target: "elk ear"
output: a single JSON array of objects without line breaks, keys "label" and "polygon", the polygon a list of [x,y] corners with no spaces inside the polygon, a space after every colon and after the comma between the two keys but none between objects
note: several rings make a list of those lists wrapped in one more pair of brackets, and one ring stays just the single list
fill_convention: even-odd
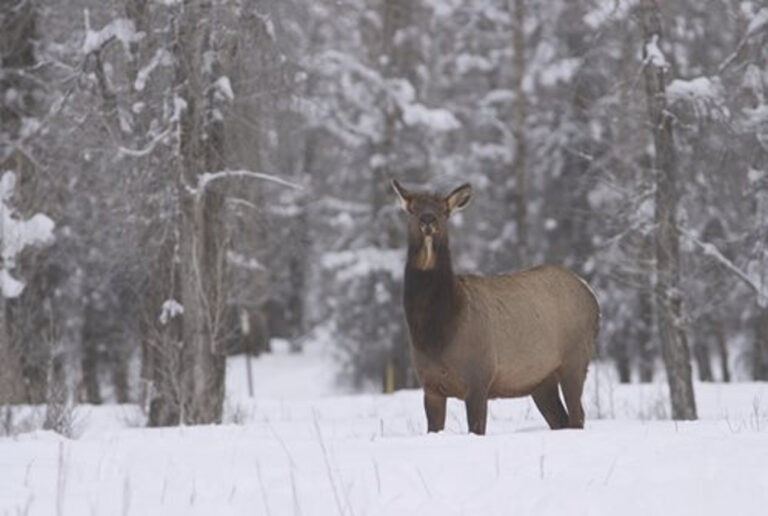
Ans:
[{"label": "elk ear", "polygon": [[471,184],[467,183],[452,191],[446,198],[445,200],[450,214],[462,210],[468,205],[472,195],[472,189]]},{"label": "elk ear", "polygon": [[405,211],[409,213],[409,203],[411,195],[395,178],[391,182],[392,187],[396,194],[399,200],[401,208]]}]

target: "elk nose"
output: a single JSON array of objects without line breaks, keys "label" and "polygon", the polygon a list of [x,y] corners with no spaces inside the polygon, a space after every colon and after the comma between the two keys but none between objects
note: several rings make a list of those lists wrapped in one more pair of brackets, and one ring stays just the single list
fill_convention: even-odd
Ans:
[{"label": "elk nose", "polygon": [[437,221],[437,219],[434,215],[430,214],[422,214],[419,219],[421,229],[424,233],[428,235],[434,232],[434,227]]}]

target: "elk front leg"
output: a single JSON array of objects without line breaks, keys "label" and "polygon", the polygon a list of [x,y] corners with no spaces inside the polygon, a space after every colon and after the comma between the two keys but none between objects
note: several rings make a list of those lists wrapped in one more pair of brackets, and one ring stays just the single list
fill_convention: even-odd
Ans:
[{"label": "elk front leg", "polygon": [[438,432],[444,429],[446,414],[446,397],[425,391],[424,399],[424,403],[428,426],[428,432]]},{"label": "elk front leg", "polygon": [[467,419],[470,433],[481,435],[485,434],[487,414],[487,394],[484,392],[470,392],[469,396],[465,400]]}]

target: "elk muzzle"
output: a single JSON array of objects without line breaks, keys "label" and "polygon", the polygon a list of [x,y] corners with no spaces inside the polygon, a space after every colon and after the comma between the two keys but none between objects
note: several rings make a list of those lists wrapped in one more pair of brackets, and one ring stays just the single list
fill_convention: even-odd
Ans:
[{"label": "elk muzzle", "polygon": [[431,214],[427,213],[423,214],[419,217],[419,226],[422,233],[427,237],[431,236],[437,232],[437,218]]}]

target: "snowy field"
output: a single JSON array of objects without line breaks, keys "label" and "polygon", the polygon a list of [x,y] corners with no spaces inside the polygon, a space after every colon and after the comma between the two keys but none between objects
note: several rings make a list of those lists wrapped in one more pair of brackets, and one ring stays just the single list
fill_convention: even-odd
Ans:
[{"label": "snowy field", "polygon": [[0,514],[15,515],[240,515],[563,515],[765,515],[768,507],[768,384],[696,385],[700,422],[680,423],[657,419],[665,415],[664,385],[617,386],[605,370],[592,368],[585,402],[588,418],[586,430],[550,432],[529,399],[491,402],[487,437],[467,436],[462,404],[450,402],[446,432],[427,436],[419,391],[401,392],[394,395],[343,395],[334,384],[333,360],[321,350],[311,350],[305,355],[274,354],[254,362],[257,398],[248,399],[245,387],[245,366],[241,356],[230,360],[226,425],[161,429],[141,429],[142,417],[136,407],[81,407],[77,414],[77,439],[66,439],[50,432],[35,431],[0,439]]}]

